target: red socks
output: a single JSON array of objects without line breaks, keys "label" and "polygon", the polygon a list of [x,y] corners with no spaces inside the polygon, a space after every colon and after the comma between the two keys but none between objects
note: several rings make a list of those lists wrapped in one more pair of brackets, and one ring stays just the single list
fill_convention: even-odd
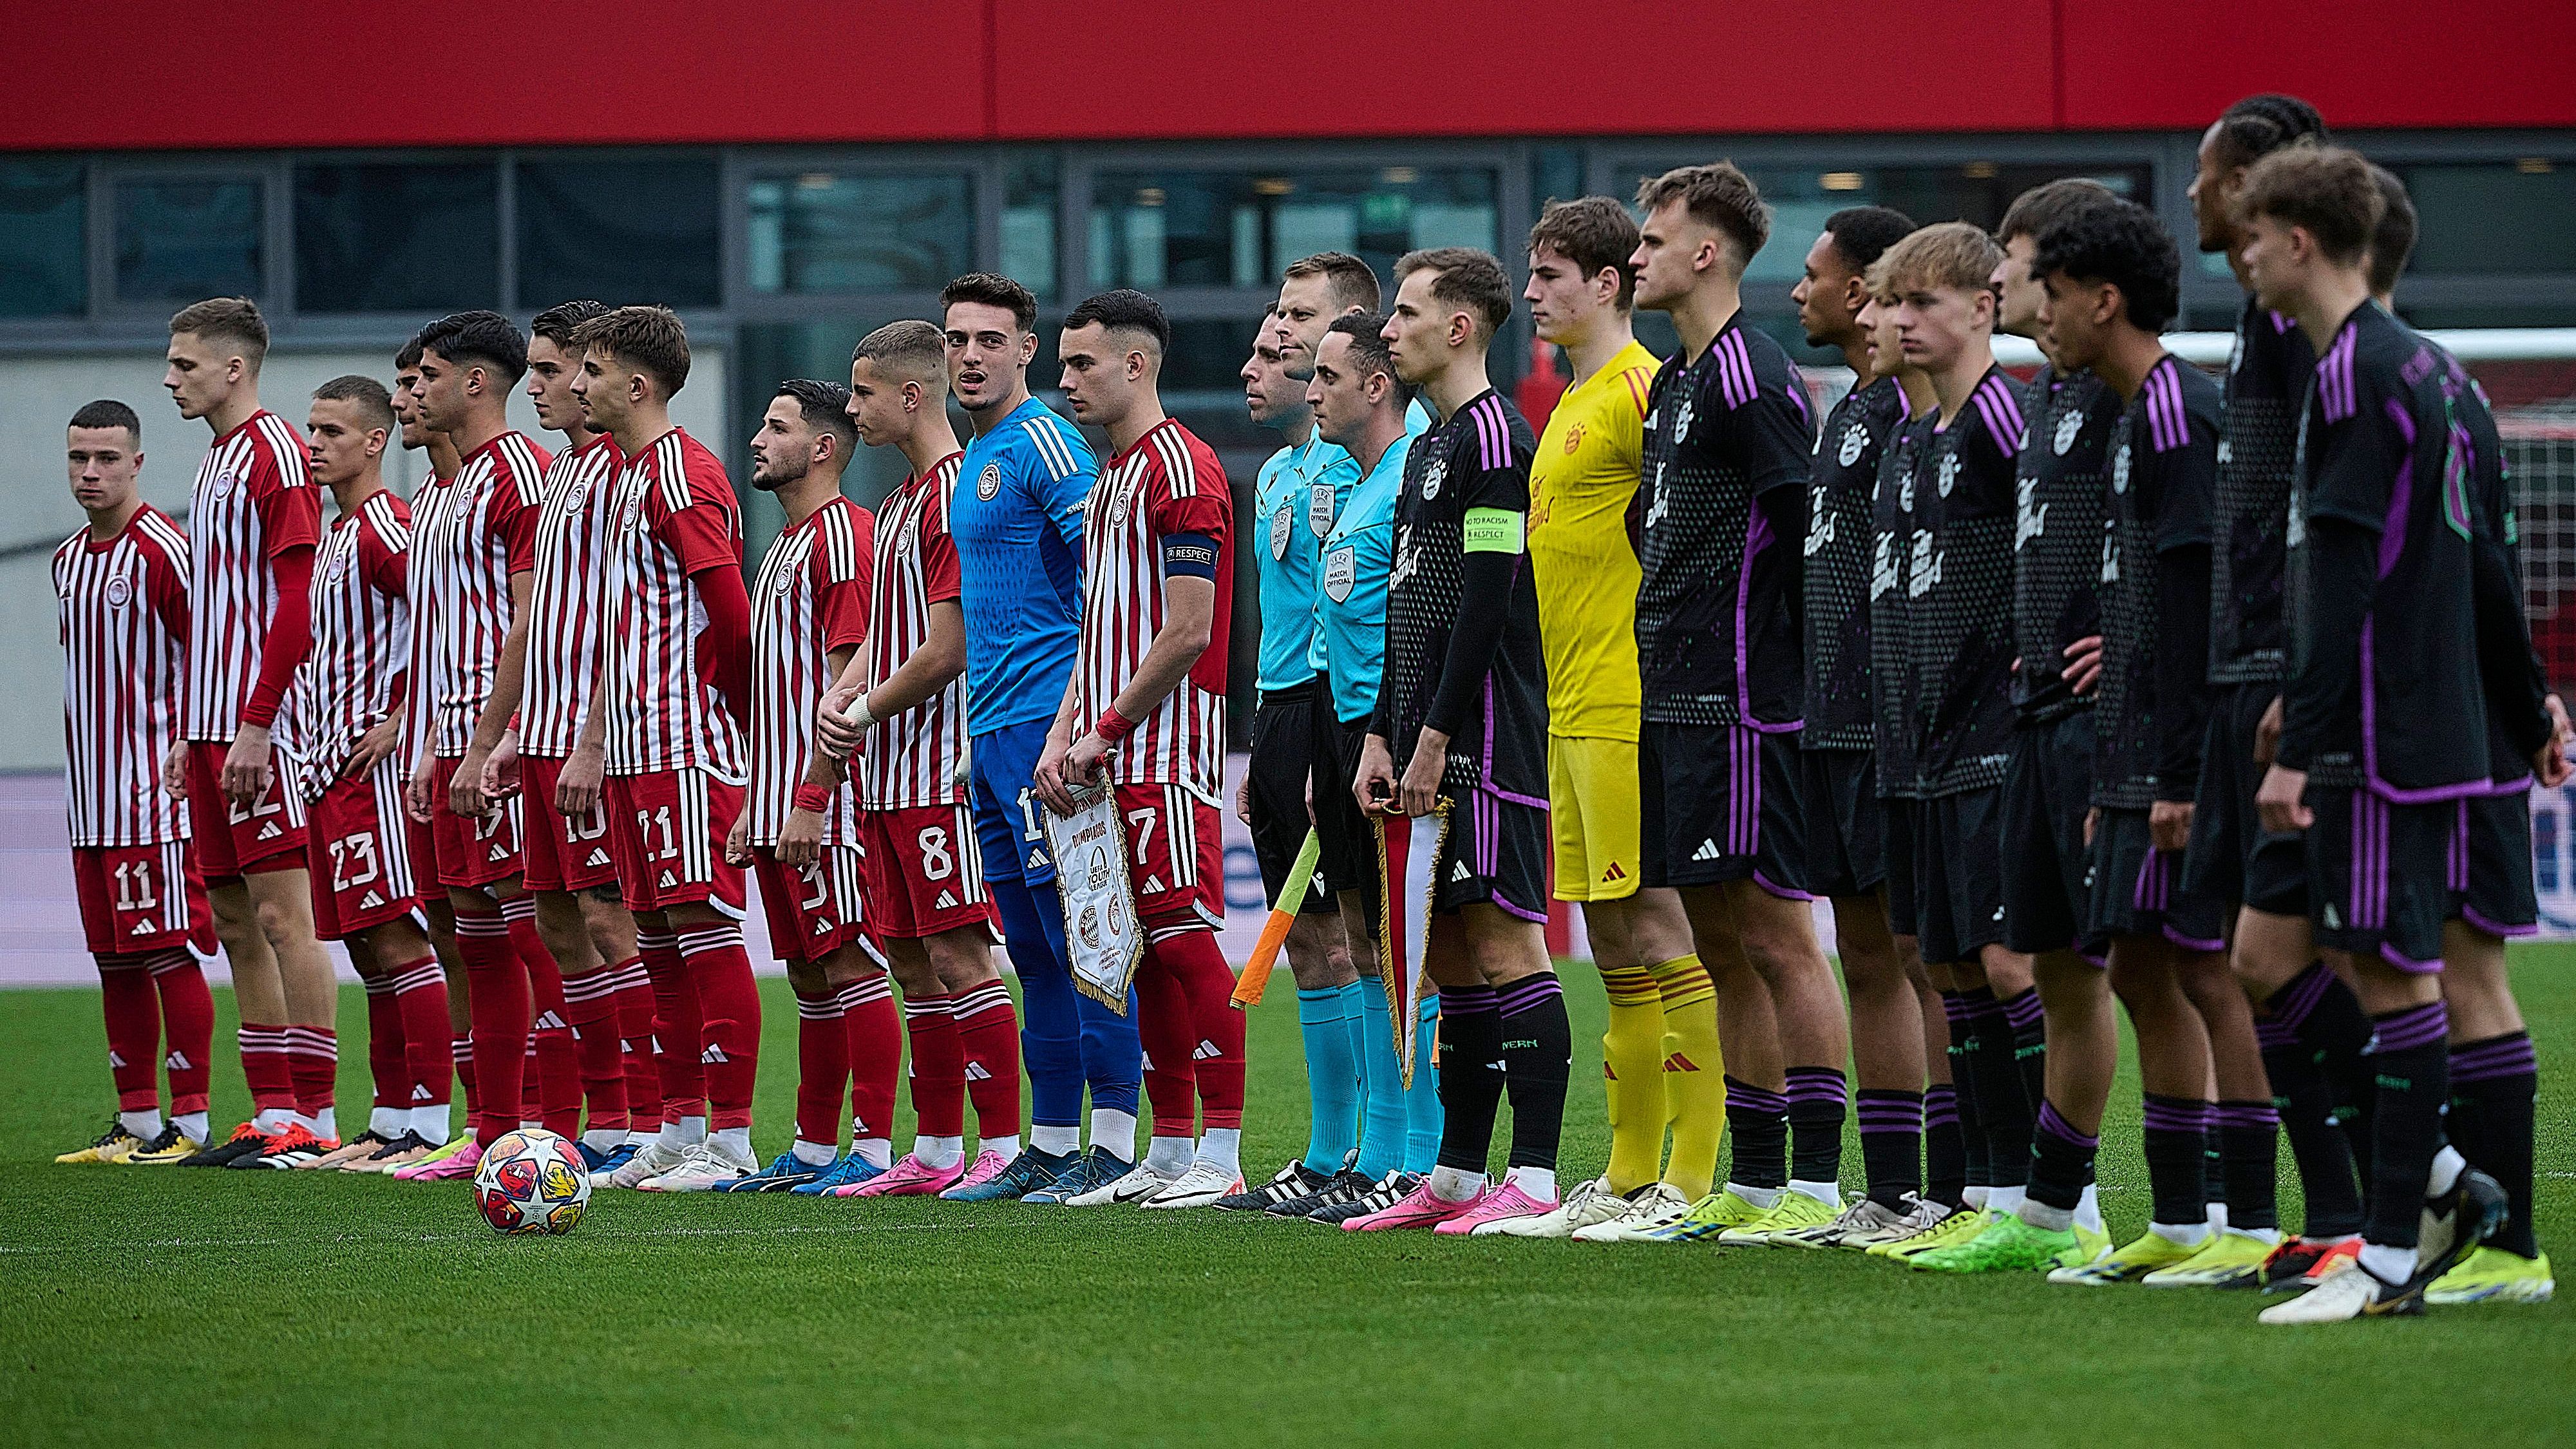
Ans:
[{"label": "red socks", "polygon": [[907,997],[901,1008],[910,1045],[910,1091],[916,1115],[916,1134],[932,1137],[962,1137],[966,1075],[965,1058],[950,996],[925,993]]},{"label": "red socks", "polygon": [[[1148,941],[1144,970],[1138,975],[1167,974],[1175,981],[1186,1004],[1188,1060],[1197,1085],[1202,1126],[1213,1129],[1239,1129],[1244,1101],[1245,1061],[1245,1017],[1229,1005],[1235,981],[1211,930],[1192,929]],[[1163,1114],[1158,1098],[1155,1109],[1159,1132]]]},{"label": "red socks", "polygon": [[409,1111],[406,1035],[392,975],[362,978],[368,1022],[368,1057],[372,1087],[372,1105],[375,1109]]},{"label": "red socks", "polygon": [[183,948],[150,958],[149,970],[152,983],[159,995],[173,1116],[208,1111],[214,1009],[200,963]]},{"label": "red socks", "polygon": [[676,943],[704,1021],[698,1037],[709,1105],[708,1124],[710,1132],[750,1125],[761,1024],[760,1003],[738,925],[728,921],[679,932]]},{"label": "red socks", "polygon": [[[1006,987],[997,979],[954,996],[951,1009],[963,1054],[966,1085],[973,1098],[980,1135],[1017,1136],[1021,1127],[1021,1071],[1019,1031],[1014,1007]],[[954,1131],[935,1135],[959,1135]]]},{"label": "red socks", "polygon": [[444,974],[434,955],[393,967],[388,977],[404,1037],[404,1100],[390,1105],[405,1108],[441,1105],[450,1101],[454,1064],[447,1038],[449,1033],[447,991]]},{"label": "red socks", "polygon": [[337,1067],[336,1035],[333,1028],[293,1024],[282,1031],[296,1112],[318,1124],[323,1114],[333,1109]]},{"label": "red socks", "polygon": [[475,1132],[479,1145],[488,1146],[520,1122],[524,1057],[528,1049],[531,1002],[528,974],[512,945],[507,924],[496,908],[490,914],[459,909],[456,915],[456,938],[468,975],[472,1049],[477,1078]]},{"label": "red socks", "polygon": [[1150,1111],[1153,1137],[1194,1137],[1196,1097],[1192,1057],[1195,1040],[1187,996],[1178,980],[1158,962],[1154,946],[1149,945],[1134,978],[1139,1035],[1143,1054],[1142,1077]]},{"label": "red socks", "polygon": [[[846,1056],[851,1082],[853,1141],[891,1137],[904,1037],[888,976],[879,972],[839,987],[838,1003],[845,1034]],[[807,1140],[825,1143],[837,1141],[837,1123],[826,1136]]]},{"label": "red socks", "polygon": [[471,1035],[454,1035],[450,1041],[450,1059],[456,1076],[462,1087],[468,1127],[472,1125],[473,1114],[479,1110],[478,1075],[474,1068]]},{"label": "red socks", "polygon": [[569,1023],[577,1052],[580,1088],[588,1106],[586,1127],[591,1130],[628,1131],[630,1119],[621,1047],[614,972],[604,965],[582,975],[562,978],[564,1014]]},{"label": "red socks", "polygon": [[508,924],[512,948],[526,970],[531,990],[533,1048],[536,1058],[537,1120],[548,1130],[569,1138],[579,1133],[583,1090],[578,1048],[568,1015],[561,972],[536,926],[536,898],[524,893],[501,901],[501,914]]},{"label": "red socks", "polygon": [[251,1097],[254,1116],[274,1111],[295,1112],[296,1096],[287,1058],[286,1027],[243,1023],[238,1028],[237,1035],[246,1085]]},{"label": "red socks", "polygon": [[157,1063],[161,1023],[148,970],[134,957],[97,957],[110,1066],[120,1112],[157,1111],[159,1103]]},{"label": "red socks", "polygon": [[707,1114],[707,1082],[702,1056],[702,1013],[697,988],[679,952],[676,940],[672,935],[639,931],[638,946],[655,999],[654,1037],[658,1057],[664,1123]]},{"label": "red socks", "polygon": [[836,1146],[839,1140],[838,1113],[850,1070],[850,1055],[840,998],[827,986],[820,986],[818,996],[797,990],[799,1069],[796,1094],[796,1135],[801,1141]]},{"label": "red socks", "polygon": [[640,954],[607,968],[613,984],[620,1059],[626,1083],[626,1100],[630,1131],[653,1131],[663,1123],[661,1066],[655,1043],[656,995]]}]

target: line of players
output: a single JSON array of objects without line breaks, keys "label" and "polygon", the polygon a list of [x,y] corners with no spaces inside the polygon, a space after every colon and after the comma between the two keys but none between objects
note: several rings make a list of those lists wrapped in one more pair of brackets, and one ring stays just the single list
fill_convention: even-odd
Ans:
[{"label": "line of players", "polygon": [[[548,569],[468,504],[449,553],[484,559],[448,585],[464,617],[436,710],[394,710],[431,744],[414,801],[463,843],[439,857],[467,982],[502,980],[484,1076],[535,992],[540,1111],[599,1122],[611,1078],[661,1086],[684,1109],[592,1145],[633,1155],[609,1181],[1247,1207],[1370,1228],[1861,1247],[1951,1271],[2043,1266],[2064,1282],[2336,1283],[2298,1312],[2402,1310],[2504,1219],[2448,1296],[2546,1292],[2527,1217],[2531,1052],[2503,983],[2498,937],[2530,921],[2520,788],[2565,768],[2515,609],[2500,459],[2475,385],[2425,343],[2399,363],[2428,457],[2403,506],[2441,509],[2480,585],[2448,745],[2493,729],[2472,787],[2412,740],[2417,701],[2386,712],[2352,680],[2284,690],[2362,657],[2341,640],[2287,663],[2309,555],[2288,547],[2296,442],[2314,347],[2387,315],[2301,307],[2322,281],[2396,272],[2412,230],[2401,187],[2316,202],[2356,166],[2301,103],[2258,96],[2210,128],[2195,189],[2203,235],[2255,289],[2225,393],[2154,343],[2173,313],[2177,250],[2148,213],[2084,182],[2021,198],[1995,237],[1856,207],[1816,238],[1797,299],[1814,343],[1841,348],[1862,381],[1819,426],[1787,355],[1741,322],[1738,284],[1770,214],[1733,167],[1682,168],[1641,189],[1642,228],[1604,197],[1551,206],[1530,238],[1532,318],[1577,374],[1539,439],[1487,380],[1483,355],[1512,301],[1493,257],[1452,248],[1406,256],[1387,316],[1367,266],[1334,253],[1292,265],[1244,373],[1253,415],[1290,435],[1256,486],[1264,639],[1247,812],[1273,894],[1311,820],[1324,862],[1290,947],[1314,1104],[1309,1149],[1258,1190],[1240,1190],[1241,1034],[1211,936],[1231,507],[1212,453],[1163,415],[1153,387],[1170,330],[1148,297],[1105,293],[1065,319],[1065,385],[1075,416],[1109,432],[1110,466],[1026,391],[1035,301],[1003,278],[960,278],[938,326],[896,323],[860,344],[844,416],[820,383],[783,386],[754,451],[793,524],[742,605],[715,580],[731,492],[666,417],[686,353],[666,313],[569,320],[527,351],[573,447],[612,450],[574,502],[613,493],[627,558],[562,574],[621,602],[641,701],[589,712],[545,754],[516,712]],[[858,1146],[834,1161],[839,1071],[893,1059],[877,940],[891,956],[920,1062],[939,996],[961,1026],[979,989],[1005,1023],[978,895],[1001,923],[1024,987],[1033,1129],[964,1164],[946,1110],[893,1165],[862,1089]],[[1153,949],[1123,1016],[1071,989],[1039,816],[1105,768],[1119,790]],[[1375,956],[1370,812],[1419,813],[1445,795],[1454,813],[1426,969],[1440,987],[1437,1077],[1402,1087]],[[743,1135],[755,1017],[724,881],[747,858],[774,874],[806,1027],[798,1143],[764,1169]],[[1551,827],[1559,898],[1583,901],[1610,1002],[1611,1171],[1560,1196],[1553,1175],[1570,1033],[1536,925]],[[506,322],[472,314],[434,326],[404,393],[429,438],[468,439],[531,513],[558,489],[499,428]],[[2114,1250],[2090,1191],[2117,994],[2143,1042],[2154,1227]],[[605,836],[657,1002],[628,1010],[615,910],[503,849],[527,798],[578,854]],[[2423,965],[2449,947],[2462,1069],[2450,1129],[2512,1192],[2434,1148],[2420,1109],[2445,1018]],[[914,465],[875,547],[836,487],[849,427]],[[2283,1124],[2309,1193],[2307,1233],[2280,1238],[2269,1175]],[[1846,1205],[1837,1186],[1848,1052],[1857,1064],[1867,1195]],[[2029,388],[1992,365],[1995,327],[2037,336],[2052,366]],[[1847,1016],[1805,914],[1814,893],[1833,899],[1851,999]],[[2299,835],[2293,760],[2345,794],[2327,828]],[[1659,365],[1628,327],[1633,306],[1670,313],[1685,355]],[[583,1065],[547,1098],[546,1024],[588,1010],[564,1043]],[[712,833],[748,768],[725,720],[749,723],[752,801],[719,851]],[[265,776],[205,762],[255,835]],[[427,957],[416,931],[371,953],[411,980]],[[1485,1176],[1496,1108],[1515,1106],[1507,1173]],[[2296,262],[2271,292],[2257,284],[2267,226]],[[2440,1187],[2434,1242],[2417,1247],[2415,1176]],[[520,888],[535,895],[538,950],[508,945]],[[960,1077],[1008,1082],[1005,1029]],[[1139,1082],[1155,1089],[1149,1151],[1132,1152]],[[956,466],[943,388],[976,424]],[[830,851],[863,834],[868,888]],[[1721,1123],[1736,1139],[1730,1180],[1713,1181]],[[834,760],[860,760],[854,817]],[[623,1020],[624,1071],[596,1043]],[[2263,721],[2279,694],[2322,702]]]}]

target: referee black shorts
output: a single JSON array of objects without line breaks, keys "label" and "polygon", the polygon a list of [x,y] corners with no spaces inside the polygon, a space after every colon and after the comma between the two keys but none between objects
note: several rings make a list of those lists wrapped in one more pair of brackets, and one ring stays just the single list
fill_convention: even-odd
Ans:
[{"label": "referee black shorts", "polygon": [[[1315,717],[1323,690],[1317,681],[1262,693],[1253,722],[1248,769],[1249,825],[1266,901],[1279,901],[1289,873],[1311,826],[1307,805],[1308,785],[1315,758]],[[1309,885],[1300,913],[1329,914],[1336,910],[1329,882],[1320,881]]]}]

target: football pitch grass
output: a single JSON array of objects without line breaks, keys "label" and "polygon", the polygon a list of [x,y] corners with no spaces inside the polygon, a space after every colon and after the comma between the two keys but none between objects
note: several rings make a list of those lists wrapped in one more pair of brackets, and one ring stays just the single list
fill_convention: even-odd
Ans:
[{"label": "football pitch grass", "polygon": [[[94,992],[0,992],[0,1442],[13,1445],[667,1443],[1045,1444],[1658,1443],[2513,1444],[2562,1439],[2576,1423],[2576,1316],[2567,1304],[2436,1308],[2425,1318],[2297,1330],[2258,1327],[2253,1293],[2054,1288],[2037,1278],[1936,1278],[1854,1254],[1366,1235],[1222,1214],[603,1192],[567,1239],[502,1239],[479,1222],[463,1184],[411,1185],[344,1175],[53,1167],[50,1156],[94,1137],[111,1104]],[[2516,948],[2516,980],[2541,1051],[2539,1226],[2544,1248],[2576,1219],[2576,948]],[[1252,1019],[1246,1168],[1263,1175],[1303,1145],[1306,1114],[1293,998],[1284,974]],[[1578,1044],[1563,1181],[1598,1172],[1606,1146],[1596,1054],[1603,996],[1588,966],[1565,969]],[[2146,1208],[2134,1079],[2125,1072],[2105,1128],[2103,1201],[2116,1237],[2139,1230]],[[759,1118],[763,1154],[783,1149],[791,1117],[795,1015],[782,981],[769,979]],[[362,999],[342,1000],[344,1123],[365,1122]],[[243,1108],[227,992],[218,992],[217,1123]],[[2283,1218],[2299,1220],[2285,1156]]]}]

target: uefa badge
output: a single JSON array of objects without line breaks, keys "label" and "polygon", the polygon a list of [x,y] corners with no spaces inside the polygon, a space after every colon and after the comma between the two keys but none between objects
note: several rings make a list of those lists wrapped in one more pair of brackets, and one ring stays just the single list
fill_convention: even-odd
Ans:
[{"label": "uefa badge", "polygon": [[1001,487],[1001,475],[997,461],[989,461],[979,475],[976,490],[978,499],[989,502],[997,497]]},{"label": "uefa badge", "polygon": [[122,609],[128,604],[132,596],[132,586],[127,577],[119,575],[109,579],[105,589],[105,596],[110,608]]},{"label": "uefa badge", "polygon": [[1421,497],[1426,502],[1436,499],[1445,480],[1447,459],[1440,457],[1435,457],[1428,462],[1423,478]]},{"label": "uefa badge", "polygon": [[1838,464],[1846,469],[1857,463],[1865,451],[1868,443],[1868,434],[1865,426],[1855,423],[1845,433],[1838,451]]},{"label": "uefa badge", "polygon": [[1291,503],[1283,499],[1271,518],[1269,533],[1269,550],[1275,560],[1284,560],[1293,523],[1293,509]]},{"label": "uefa badge", "polygon": [[1957,454],[1953,453],[1943,457],[1937,475],[1937,491],[1939,496],[1946,499],[1953,490],[1960,468],[1960,460]]},{"label": "uefa badge", "polygon": [[2081,431],[2084,419],[2082,412],[2070,411],[2061,417],[2053,436],[2053,449],[2055,454],[2062,457],[2070,451]]},{"label": "uefa badge", "polygon": [[1319,539],[1330,534],[1334,522],[1336,497],[1334,487],[1329,481],[1318,480],[1311,486],[1307,521],[1310,531]]},{"label": "uefa badge", "polygon": [[2131,463],[2130,444],[2124,439],[2114,457],[2110,481],[2111,490],[2116,495],[2125,494],[2129,482]]}]

